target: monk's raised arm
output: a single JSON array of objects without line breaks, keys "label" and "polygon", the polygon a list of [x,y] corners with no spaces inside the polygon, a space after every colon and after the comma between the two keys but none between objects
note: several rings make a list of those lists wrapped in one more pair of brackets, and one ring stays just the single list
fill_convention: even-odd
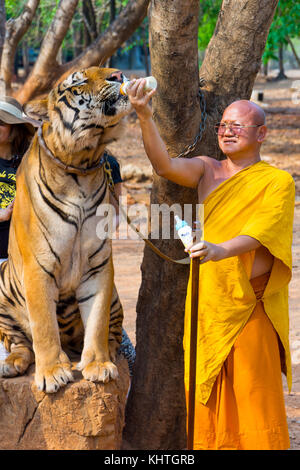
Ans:
[{"label": "monk's raised arm", "polygon": [[196,157],[188,159],[182,158],[170,158],[165,145],[152,118],[152,113],[149,102],[156,90],[144,94],[145,79],[138,79],[127,88],[129,98],[136,111],[140,122],[145,150],[150,161],[155,171],[158,175],[166,178],[180,185],[189,187],[196,188],[200,179],[203,175],[205,166],[201,157]]}]

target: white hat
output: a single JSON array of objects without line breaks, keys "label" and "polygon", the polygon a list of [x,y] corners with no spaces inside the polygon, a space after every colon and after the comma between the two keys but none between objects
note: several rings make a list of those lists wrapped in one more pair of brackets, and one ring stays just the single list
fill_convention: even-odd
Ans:
[{"label": "white hat", "polygon": [[29,117],[25,114],[21,105],[18,101],[11,97],[0,97],[0,120],[8,124],[20,124],[22,123],[29,124],[35,127],[39,127],[43,122],[36,120]]}]

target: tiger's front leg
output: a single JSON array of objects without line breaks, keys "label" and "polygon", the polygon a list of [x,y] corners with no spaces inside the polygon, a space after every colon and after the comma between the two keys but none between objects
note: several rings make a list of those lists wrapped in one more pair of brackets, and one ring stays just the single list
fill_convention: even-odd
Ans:
[{"label": "tiger's front leg", "polygon": [[24,279],[26,304],[28,312],[33,341],[33,348],[35,355],[36,370],[35,371],[35,382],[39,390],[49,393],[55,392],[62,386],[73,380],[73,376],[71,370],[71,364],[67,356],[62,350],[60,342],[59,331],[56,315],[56,301],[58,298],[58,290],[55,284],[55,277],[44,269],[41,263],[38,263],[36,259],[33,259],[24,266]]},{"label": "tiger's front leg", "polygon": [[118,372],[117,368],[110,360],[108,340],[109,334],[110,307],[113,288],[113,269],[111,254],[108,260],[97,271],[93,271],[93,267],[83,278],[77,292],[77,299],[81,315],[85,330],[84,339],[84,345],[80,362],[77,366],[77,369],[82,371],[84,378],[91,381],[96,381],[107,382],[118,377]]}]

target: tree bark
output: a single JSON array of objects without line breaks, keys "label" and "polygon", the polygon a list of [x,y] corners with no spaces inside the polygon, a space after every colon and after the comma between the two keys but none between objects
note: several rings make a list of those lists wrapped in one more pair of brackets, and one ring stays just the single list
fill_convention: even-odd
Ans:
[{"label": "tree bark", "polygon": [[1,66],[2,55],[5,38],[6,24],[6,17],[5,0],[0,0],[0,64]]},{"label": "tree bark", "polygon": [[20,16],[15,19],[11,19],[6,22],[6,34],[2,54],[0,78],[0,84],[3,94],[11,94],[11,84],[13,73],[15,55],[18,44],[28,29],[33,19],[40,0],[28,0]]},{"label": "tree bark", "polygon": [[[142,281],[137,308],[136,347],[137,356],[131,392],[128,403],[126,417],[125,440],[135,449],[182,449],[185,445],[185,408],[183,378],[183,356],[182,347],[184,302],[189,270],[187,266],[178,266],[165,262],[150,250],[146,248],[142,265]],[[149,14],[150,27],[149,38],[152,73],[158,80],[158,92],[153,100],[154,117],[170,154],[174,157],[189,144],[197,133],[200,119],[200,110],[197,104],[199,79],[198,72],[197,37],[199,6],[199,0],[169,0],[162,2],[152,1]],[[196,203],[196,192],[178,186],[154,175],[151,204]],[[172,257],[179,259],[185,257],[181,243],[177,240],[152,240],[158,248]]]},{"label": "tree bark", "polygon": [[[134,449],[186,449],[186,418],[183,379],[183,356],[182,345],[185,297],[189,270],[186,266],[178,266],[162,260],[146,246],[142,266],[142,279],[137,306],[136,341],[136,361],[133,380],[126,409],[126,426],[124,432],[124,447]],[[197,55],[197,35],[199,2],[195,0],[166,0],[162,2],[152,0],[150,11],[150,47],[152,74],[158,79],[158,91],[153,100],[154,118],[171,156],[177,155],[193,141],[198,129],[200,118],[199,105],[197,97],[198,78]],[[200,72],[206,83],[205,92],[208,114],[206,131],[194,154],[207,155],[216,158],[222,158],[213,129],[213,124],[219,120],[225,107],[236,99],[249,99],[260,64],[268,33],[278,0],[224,0],[214,34],[208,46]],[[151,195],[151,204],[197,203],[196,191],[181,187],[155,175]],[[180,242],[172,240],[151,240],[164,252],[176,259],[183,258],[183,248]]]},{"label": "tree bark", "polygon": [[59,48],[68,28],[77,4],[79,0],[61,0],[54,19],[44,39],[38,59],[31,74],[22,88],[16,93],[16,97],[22,104],[35,96],[42,93],[48,92],[58,79],[62,79],[72,71],[104,63],[133,33],[147,14],[147,9],[149,0],[130,0],[124,10],[120,13],[116,19],[104,33],[98,36],[96,40],[81,54],[72,61],[61,65],[57,64],[56,56]]}]

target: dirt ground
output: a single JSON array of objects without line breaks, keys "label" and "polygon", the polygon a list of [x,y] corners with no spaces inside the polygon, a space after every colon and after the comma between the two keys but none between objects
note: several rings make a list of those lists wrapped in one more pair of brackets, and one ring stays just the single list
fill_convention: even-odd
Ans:
[{"label": "dirt ground", "polygon": [[[293,257],[293,276],[290,286],[290,339],[293,368],[293,383],[292,392],[288,394],[285,378],[283,379],[291,445],[291,449],[300,449],[300,283],[300,146],[300,93],[298,105],[291,100],[295,91],[295,80],[300,80],[300,70],[287,72],[290,79],[278,82],[268,82],[262,77],[258,77],[254,89],[264,92],[263,107],[277,107],[298,108],[299,115],[281,113],[277,114],[267,113],[268,137],[262,148],[262,159],[279,168],[286,170],[293,176],[296,186],[296,200],[294,226]],[[140,129],[134,113],[128,119],[126,131],[121,143],[112,144],[109,149],[119,160],[124,181],[123,188],[123,202],[129,206],[135,203],[142,203],[149,204],[152,170],[145,154],[142,142]],[[134,345],[135,343],[136,304],[141,280],[140,264],[142,260],[144,245],[143,241],[128,239],[117,239],[113,241],[115,273],[115,280],[124,308],[125,315],[124,326]],[[127,228],[125,222],[121,222],[119,234],[125,238]]]}]

